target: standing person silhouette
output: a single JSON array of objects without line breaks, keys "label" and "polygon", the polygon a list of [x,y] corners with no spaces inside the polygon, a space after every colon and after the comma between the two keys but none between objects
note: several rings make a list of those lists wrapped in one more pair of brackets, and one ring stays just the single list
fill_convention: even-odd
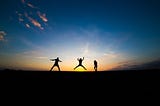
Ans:
[{"label": "standing person silhouette", "polygon": [[49,70],[52,71],[52,69],[56,66],[57,66],[59,71],[60,71],[60,68],[58,62],[63,62],[59,60],[59,57],[56,58],[58,59],[50,59],[51,61],[55,61],[55,62],[51,69]]},{"label": "standing person silhouette", "polygon": [[94,60],[94,69],[97,73],[97,69],[98,65],[96,60]]},{"label": "standing person silhouette", "polygon": [[84,61],[84,56],[82,60],[82,58],[79,59],[78,57],[77,60],[79,61],[79,65],[74,68],[74,70],[79,67],[81,66],[82,67],[86,70],[87,70],[82,64],[83,59]]}]

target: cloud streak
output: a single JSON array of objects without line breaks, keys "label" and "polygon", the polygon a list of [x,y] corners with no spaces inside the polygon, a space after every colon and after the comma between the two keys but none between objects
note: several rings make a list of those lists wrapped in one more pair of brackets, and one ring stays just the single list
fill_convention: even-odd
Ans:
[{"label": "cloud streak", "polygon": [[86,55],[84,56],[88,55],[89,51],[89,43],[85,43],[87,44],[83,47],[85,48],[81,48],[83,49],[83,55]]},{"label": "cloud streak", "polygon": [[30,28],[30,25],[28,24],[25,25],[27,26],[25,27]]},{"label": "cloud streak", "polygon": [[41,59],[48,59],[48,57],[42,56],[38,57],[36,57],[34,58]]},{"label": "cloud streak", "polygon": [[21,0],[22,3],[25,4],[25,0]]},{"label": "cloud streak", "polygon": [[36,8],[34,9],[38,8],[36,7],[32,4],[31,3],[27,3],[25,0],[21,0],[22,4],[26,5],[31,8]]},{"label": "cloud streak", "polygon": [[[28,8],[24,8],[25,12],[24,10],[24,13],[21,12],[21,13],[18,11],[16,11],[16,16],[17,14],[18,18],[19,23],[23,24],[26,28],[31,28],[32,30],[33,26],[34,26],[40,29],[40,30],[44,30],[44,26],[47,25],[48,20],[45,13],[42,13],[39,8],[38,8],[31,3],[26,1],[27,0],[21,0],[21,3],[25,6],[32,8],[28,10],[30,10],[30,11],[25,10],[27,9]],[[35,10],[35,14],[34,11],[31,10],[36,9]]]},{"label": "cloud streak", "polygon": [[37,50],[32,50],[30,51],[26,51],[18,53],[16,55],[21,57],[22,56],[27,58],[31,58],[35,60],[39,59],[37,60],[50,59],[48,57],[44,55],[41,51]]},{"label": "cloud streak", "polygon": [[19,22],[23,22],[24,20],[25,19],[19,18]]},{"label": "cloud streak", "polygon": [[[25,13],[26,18],[36,27],[37,27],[42,30],[44,29],[40,23],[36,20],[30,17],[29,17],[27,13]],[[25,25],[27,26],[25,27],[30,28],[30,25],[28,24]]]},{"label": "cloud streak", "polygon": [[7,34],[3,31],[0,31],[0,41],[4,41],[5,40],[4,36]]},{"label": "cloud streak", "polygon": [[18,14],[18,18],[19,22],[23,22],[24,21],[23,16],[23,14],[22,14],[17,11],[16,12],[17,16]]},{"label": "cloud streak", "polygon": [[28,17],[28,18],[33,25],[41,29],[42,31],[43,29],[43,28],[40,23],[36,20],[30,17]]},{"label": "cloud streak", "polygon": [[30,3],[27,3],[27,6],[31,8],[36,8],[34,9],[38,8],[36,7]]},{"label": "cloud streak", "polygon": [[41,14],[39,11],[37,12],[38,16],[43,20],[41,21],[48,22],[48,19],[46,18],[46,14]]},{"label": "cloud streak", "polygon": [[112,69],[115,70],[143,70],[156,69],[160,69],[160,59],[157,60],[149,62],[143,63],[139,64],[141,63],[128,62],[130,61],[126,62],[120,63],[120,65]]}]

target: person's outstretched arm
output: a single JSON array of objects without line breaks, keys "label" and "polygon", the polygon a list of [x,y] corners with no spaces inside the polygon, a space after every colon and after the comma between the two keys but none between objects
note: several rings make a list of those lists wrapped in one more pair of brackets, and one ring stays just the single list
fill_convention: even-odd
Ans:
[{"label": "person's outstretched arm", "polygon": [[79,58],[76,59],[79,61]]},{"label": "person's outstretched arm", "polygon": [[50,61],[55,61],[55,59],[50,59]]},{"label": "person's outstretched arm", "polygon": [[62,62],[60,59],[59,62]]}]

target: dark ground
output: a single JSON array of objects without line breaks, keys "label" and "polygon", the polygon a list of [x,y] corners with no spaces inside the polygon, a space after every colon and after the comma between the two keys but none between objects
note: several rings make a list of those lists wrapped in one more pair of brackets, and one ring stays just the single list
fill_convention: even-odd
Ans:
[{"label": "dark ground", "polygon": [[[135,70],[115,71],[94,72],[60,72],[56,71],[52,72],[48,71],[32,71],[12,70],[2,70],[4,71],[0,71],[0,80],[1,88],[10,89],[16,88],[18,91],[26,88],[32,90],[30,91],[38,92],[38,94],[43,91],[45,93],[50,94],[53,90],[54,94],[53,93],[54,96],[56,92],[59,95],[60,92],[67,93],[67,95],[70,95],[70,91],[71,92],[77,93],[73,95],[81,94],[81,90],[82,91],[88,92],[94,95],[97,92],[98,95],[108,96],[108,93],[111,93],[111,95],[119,93],[122,95],[127,92],[128,95],[133,94],[150,95],[155,94],[159,91],[160,71],[160,70]],[[83,96],[87,95],[83,92]]]},{"label": "dark ground", "polygon": [[17,70],[13,70],[8,69],[0,71],[0,78],[7,79],[45,79],[49,80],[56,79],[72,79],[93,80],[98,80],[96,79],[103,80],[115,80],[119,81],[119,80],[123,81],[130,80],[137,80],[141,81],[142,80],[151,81],[152,79],[155,80],[159,80],[160,78],[160,70],[134,70],[114,71],[110,71],[92,72],[72,72],[60,71],[62,72],[55,71],[49,72],[51,71],[31,71]]}]

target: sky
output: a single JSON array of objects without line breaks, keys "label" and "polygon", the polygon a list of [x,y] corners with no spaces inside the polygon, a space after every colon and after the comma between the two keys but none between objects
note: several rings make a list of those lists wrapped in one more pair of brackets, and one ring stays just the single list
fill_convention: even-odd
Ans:
[{"label": "sky", "polygon": [[[73,71],[73,68],[78,65],[77,57],[78,58],[84,57],[83,65],[87,68],[88,71],[93,71],[93,61],[97,59],[98,65],[98,70],[101,71],[116,69],[125,69],[125,66],[129,67],[132,66],[145,64],[160,60],[160,5],[159,0],[11,0],[0,0],[0,15],[1,13],[0,22],[0,69],[10,68],[10,69],[33,70],[50,70],[53,64],[50,60],[59,57],[62,62],[59,64],[62,71]],[[82,71],[84,70],[80,67],[74,71]],[[55,66],[54,71],[58,70]]]}]

